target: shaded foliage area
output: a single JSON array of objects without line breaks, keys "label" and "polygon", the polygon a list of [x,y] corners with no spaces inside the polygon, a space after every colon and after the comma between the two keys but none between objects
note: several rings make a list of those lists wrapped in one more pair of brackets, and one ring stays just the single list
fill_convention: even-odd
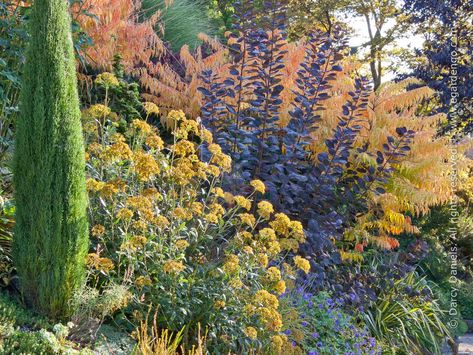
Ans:
[{"label": "shaded foliage area", "polygon": [[471,133],[473,129],[473,87],[469,84],[473,78],[473,68],[471,64],[473,53],[473,44],[471,40],[473,32],[473,7],[470,1],[466,0],[432,1],[424,0],[407,0],[404,5],[404,11],[410,15],[410,22],[417,27],[418,33],[424,34],[425,42],[422,49],[415,54],[426,59],[413,68],[412,75],[423,80],[427,85],[439,93],[439,103],[433,111],[447,113],[449,119],[442,131],[460,135]]},{"label": "shaded foliage area", "polygon": [[2,53],[0,60],[0,160],[4,160],[8,149],[11,148],[11,129],[15,121],[18,114],[18,104],[20,83],[21,67],[24,62],[24,46],[28,37],[26,29],[26,9],[13,2],[6,1],[0,4],[0,49]]}]

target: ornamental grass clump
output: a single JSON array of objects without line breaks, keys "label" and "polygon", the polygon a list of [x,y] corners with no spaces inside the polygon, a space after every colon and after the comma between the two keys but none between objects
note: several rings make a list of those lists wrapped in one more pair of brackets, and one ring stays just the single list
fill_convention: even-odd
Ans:
[{"label": "ornamental grass clump", "polygon": [[[126,124],[116,118],[121,114],[97,109],[98,104],[86,109],[83,116],[87,146],[86,153],[90,205],[89,212],[93,248],[87,259],[91,283],[100,287],[113,283],[125,284],[134,296],[128,307],[119,318],[138,328],[151,307],[156,314],[157,327],[177,334],[184,328],[183,341],[190,343],[198,338],[198,323],[207,331],[207,347],[216,352],[235,352],[271,349],[271,336],[278,335],[283,325],[277,296],[293,285],[296,272],[288,273],[279,265],[285,254],[294,252],[306,240],[301,224],[274,210],[271,204],[263,199],[266,187],[262,181],[253,180],[246,192],[235,196],[221,189],[222,173],[230,171],[232,161],[213,140],[211,133],[196,121],[188,120],[183,112],[174,110],[160,119],[170,131],[160,131],[144,119],[137,118]],[[146,119],[160,111],[144,109]],[[300,262],[304,270],[310,264]],[[145,109],[153,106],[145,103]]]},{"label": "ornamental grass clump", "polygon": [[69,302],[75,292],[82,284],[85,274],[84,261],[88,246],[84,151],[71,29],[67,3],[62,0],[37,0],[33,6],[30,21],[31,38],[24,71],[19,118],[17,123],[14,171],[16,210],[16,225],[13,246],[13,258],[19,277],[21,292],[27,303],[38,312],[54,318],[62,318],[71,314]]}]

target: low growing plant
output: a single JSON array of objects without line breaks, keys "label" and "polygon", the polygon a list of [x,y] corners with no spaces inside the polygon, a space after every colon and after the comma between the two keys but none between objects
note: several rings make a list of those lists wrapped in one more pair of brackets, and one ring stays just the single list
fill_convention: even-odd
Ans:
[{"label": "low growing plant", "polygon": [[426,349],[434,353],[439,353],[444,340],[451,338],[450,331],[444,323],[443,315],[445,311],[440,307],[438,301],[433,298],[433,294],[426,281],[416,273],[413,272],[397,280],[391,286],[387,286],[370,308],[363,313],[364,320],[368,327],[371,334],[382,344],[383,350],[398,351],[409,354],[423,354]]},{"label": "low growing plant", "polygon": [[347,314],[343,308],[343,300],[339,298],[334,298],[325,292],[314,294],[301,287],[285,294],[281,297],[283,317],[289,320],[285,326],[284,335],[288,339],[291,346],[284,354],[301,351],[305,354],[381,354],[381,348],[377,343],[376,339],[371,336],[367,327],[354,317]]}]

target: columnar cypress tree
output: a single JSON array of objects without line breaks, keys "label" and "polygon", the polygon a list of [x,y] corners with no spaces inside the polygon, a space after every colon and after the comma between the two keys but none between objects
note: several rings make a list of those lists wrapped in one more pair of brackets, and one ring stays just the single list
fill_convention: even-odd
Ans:
[{"label": "columnar cypress tree", "polygon": [[37,311],[54,318],[66,317],[70,311],[68,301],[83,280],[85,255],[88,247],[88,232],[86,212],[87,198],[85,184],[85,170],[84,151],[71,29],[71,24],[66,0],[35,0],[31,15],[30,29],[31,37],[25,67],[20,103],[20,116],[17,123],[14,177],[16,200],[16,228],[13,247],[14,261],[18,272],[21,289],[26,302]]}]

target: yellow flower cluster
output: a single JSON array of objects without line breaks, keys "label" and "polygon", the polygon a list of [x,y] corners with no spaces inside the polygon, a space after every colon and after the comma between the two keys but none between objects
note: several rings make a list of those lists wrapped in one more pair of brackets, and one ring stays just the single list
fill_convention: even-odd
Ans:
[{"label": "yellow flower cluster", "polygon": [[106,87],[114,87],[119,86],[119,81],[114,74],[108,72],[104,72],[97,75],[95,82],[96,84],[105,86]]},{"label": "yellow flower cluster", "polygon": [[147,197],[140,195],[136,195],[138,196],[132,196],[126,199],[126,205],[130,208],[137,211],[144,211],[148,210],[152,208],[152,202]]},{"label": "yellow flower cluster", "polygon": [[266,268],[269,262],[269,260],[268,256],[264,253],[259,253],[257,256],[257,261],[260,266],[264,268]]},{"label": "yellow flower cluster", "polygon": [[249,337],[251,339],[256,339],[258,335],[258,334],[257,330],[253,327],[249,326],[250,327],[246,327],[244,331],[245,335]]},{"label": "yellow flower cluster", "polygon": [[90,268],[95,269],[102,272],[107,273],[114,269],[114,265],[113,261],[108,258],[104,257],[100,257],[97,253],[91,253],[87,255],[86,261],[86,265]]},{"label": "yellow flower cluster", "polygon": [[278,311],[279,303],[277,298],[273,295],[267,291],[263,289],[256,292],[252,306],[253,306],[254,313],[258,314],[261,321],[269,331],[279,331],[282,327],[282,317]]},{"label": "yellow flower cluster", "polygon": [[129,160],[133,157],[133,153],[128,144],[124,142],[119,141],[107,147],[102,151],[101,158],[104,162],[113,163],[122,160]]},{"label": "yellow flower cluster", "polygon": [[124,242],[120,247],[121,250],[130,252],[134,252],[138,250],[143,248],[147,242],[147,238],[143,236],[139,235],[134,235],[136,236],[131,237],[128,241]]},{"label": "yellow flower cluster", "polygon": [[229,254],[231,255],[228,255],[223,266],[224,271],[228,273],[234,273],[238,270],[239,266],[239,260],[238,256],[234,254]]},{"label": "yellow flower cluster", "polygon": [[182,220],[191,220],[193,216],[191,211],[185,209],[181,207],[178,207],[173,210],[172,215],[176,218]]},{"label": "yellow flower cluster", "polygon": [[267,307],[271,308],[276,309],[279,307],[279,302],[277,298],[277,297],[270,293],[266,290],[263,289],[256,292],[255,299],[256,304],[261,307]]},{"label": "yellow flower cluster", "polygon": [[294,263],[298,268],[302,270],[307,274],[310,270],[310,262],[306,259],[299,256],[295,256],[294,261]]},{"label": "yellow flower cluster", "polygon": [[283,347],[287,341],[287,337],[284,335],[273,335],[271,339],[271,346],[273,350],[274,350],[276,354],[281,354],[282,352]]},{"label": "yellow flower cluster", "polygon": [[121,208],[117,213],[117,218],[123,220],[128,220],[132,218],[134,214],[133,211],[127,208]]},{"label": "yellow flower cluster", "polygon": [[269,220],[269,219],[271,215],[274,211],[273,205],[270,202],[266,201],[262,201],[258,203],[257,208],[258,206],[257,213],[264,219]]},{"label": "yellow flower cluster", "polygon": [[192,202],[191,206],[190,208],[193,214],[197,216],[202,215],[204,207],[202,203],[198,202]]},{"label": "yellow flower cluster", "polygon": [[147,115],[154,114],[158,115],[160,112],[160,111],[157,105],[151,102],[146,102],[142,104]]},{"label": "yellow flower cluster", "polygon": [[162,229],[166,228],[171,224],[166,216],[159,215],[155,218],[154,222],[158,228]]},{"label": "yellow flower cluster", "polygon": [[148,147],[155,150],[160,151],[164,148],[164,143],[162,139],[157,134],[153,133],[150,133],[146,138],[145,142]]},{"label": "yellow flower cluster", "polygon": [[290,250],[293,252],[297,252],[299,245],[305,241],[305,236],[302,225],[299,221],[291,221],[288,216],[283,213],[277,213],[274,218],[274,220],[269,223],[279,236],[279,242],[282,250]]},{"label": "yellow flower cluster", "polygon": [[290,228],[291,222],[289,218],[286,214],[282,213],[276,213],[274,221],[270,222],[271,227],[280,235],[286,237],[288,236]]},{"label": "yellow flower cluster", "polygon": [[256,223],[256,219],[255,218],[252,214],[246,213],[241,213],[243,214],[239,214],[239,215],[241,222],[242,223],[250,227],[254,227]]},{"label": "yellow flower cluster", "polygon": [[247,210],[248,212],[251,208],[251,201],[243,196],[239,195],[238,196],[234,196],[234,200],[237,205],[238,206],[243,208]]},{"label": "yellow flower cluster", "polygon": [[230,172],[231,170],[231,160],[230,156],[227,155],[222,152],[221,147],[217,144],[211,144],[207,147],[209,151],[212,155],[210,162],[215,164],[221,168],[226,172]]},{"label": "yellow flower cluster", "polygon": [[181,110],[172,110],[168,113],[167,117],[172,120],[177,122],[186,120],[186,118],[185,113]]},{"label": "yellow flower cluster", "polygon": [[255,179],[250,182],[250,184],[255,190],[255,191],[259,192],[263,194],[265,193],[266,188],[263,182],[260,180]]},{"label": "yellow flower cluster", "polygon": [[149,134],[153,131],[151,126],[146,122],[142,120],[136,119],[132,121],[131,126],[134,129],[141,134]]},{"label": "yellow flower cluster", "polygon": [[286,282],[283,280],[279,280],[274,284],[273,289],[276,293],[280,295],[284,293],[286,290]]},{"label": "yellow flower cluster", "polygon": [[193,120],[189,120],[185,119],[180,124],[173,132],[173,135],[178,139],[187,139],[192,135],[198,135],[199,133],[199,127],[197,122]]},{"label": "yellow flower cluster", "polygon": [[216,203],[209,204],[209,208],[210,212],[205,215],[204,218],[210,223],[218,223],[219,219],[224,215],[225,211],[224,209],[220,204]]},{"label": "yellow flower cluster", "polygon": [[281,280],[281,274],[280,270],[275,267],[271,267],[266,270],[266,279],[270,282],[276,282],[280,280]]},{"label": "yellow flower cluster", "polygon": [[163,266],[163,270],[165,273],[172,274],[178,274],[184,270],[185,268],[185,266],[181,263],[183,262],[173,260],[169,260],[165,262]]},{"label": "yellow flower cluster", "polygon": [[86,110],[84,112],[84,116],[93,119],[101,120],[110,115],[112,112],[110,108],[102,104],[95,104],[90,107]]},{"label": "yellow flower cluster", "polygon": [[92,228],[91,233],[94,237],[98,237],[103,235],[105,232],[105,227],[103,225],[97,224],[99,225],[94,225]]},{"label": "yellow flower cluster", "polygon": [[173,147],[172,145],[172,149],[177,156],[184,156],[188,155],[195,154],[195,148],[194,143],[191,142],[187,140],[179,140]]},{"label": "yellow flower cluster", "polygon": [[189,244],[186,240],[182,239],[180,239],[176,241],[175,244],[174,244],[177,249],[181,250],[186,249],[189,245]]},{"label": "yellow flower cluster", "polygon": [[217,197],[224,198],[224,192],[222,188],[218,187],[215,187],[211,189],[211,193],[215,195]]},{"label": "yellow flower cluster", "polygon": [[136,152],[134,155],[134,164],[133,168],[138,177],[142,181],[148,181],[152,179],[156,175],[160,173],[160,167],[152,155],[142,152]]},{"label": "yellow flower cluster", "polygon": [[122,180],[118,178],[101,185],[99,191],[100,191],[100,195],[105,198],[111,198],[116,194],[120,192],[124,192],[126,188],[126,183]]},{"label": "yellow flower cluster", "polygon": [[134,282],[135,284],[138,288],[142,288],[146,286],[151,286],[152,282],[150,278],[148,277],[142,276],[140,276],[136,278]]}]

